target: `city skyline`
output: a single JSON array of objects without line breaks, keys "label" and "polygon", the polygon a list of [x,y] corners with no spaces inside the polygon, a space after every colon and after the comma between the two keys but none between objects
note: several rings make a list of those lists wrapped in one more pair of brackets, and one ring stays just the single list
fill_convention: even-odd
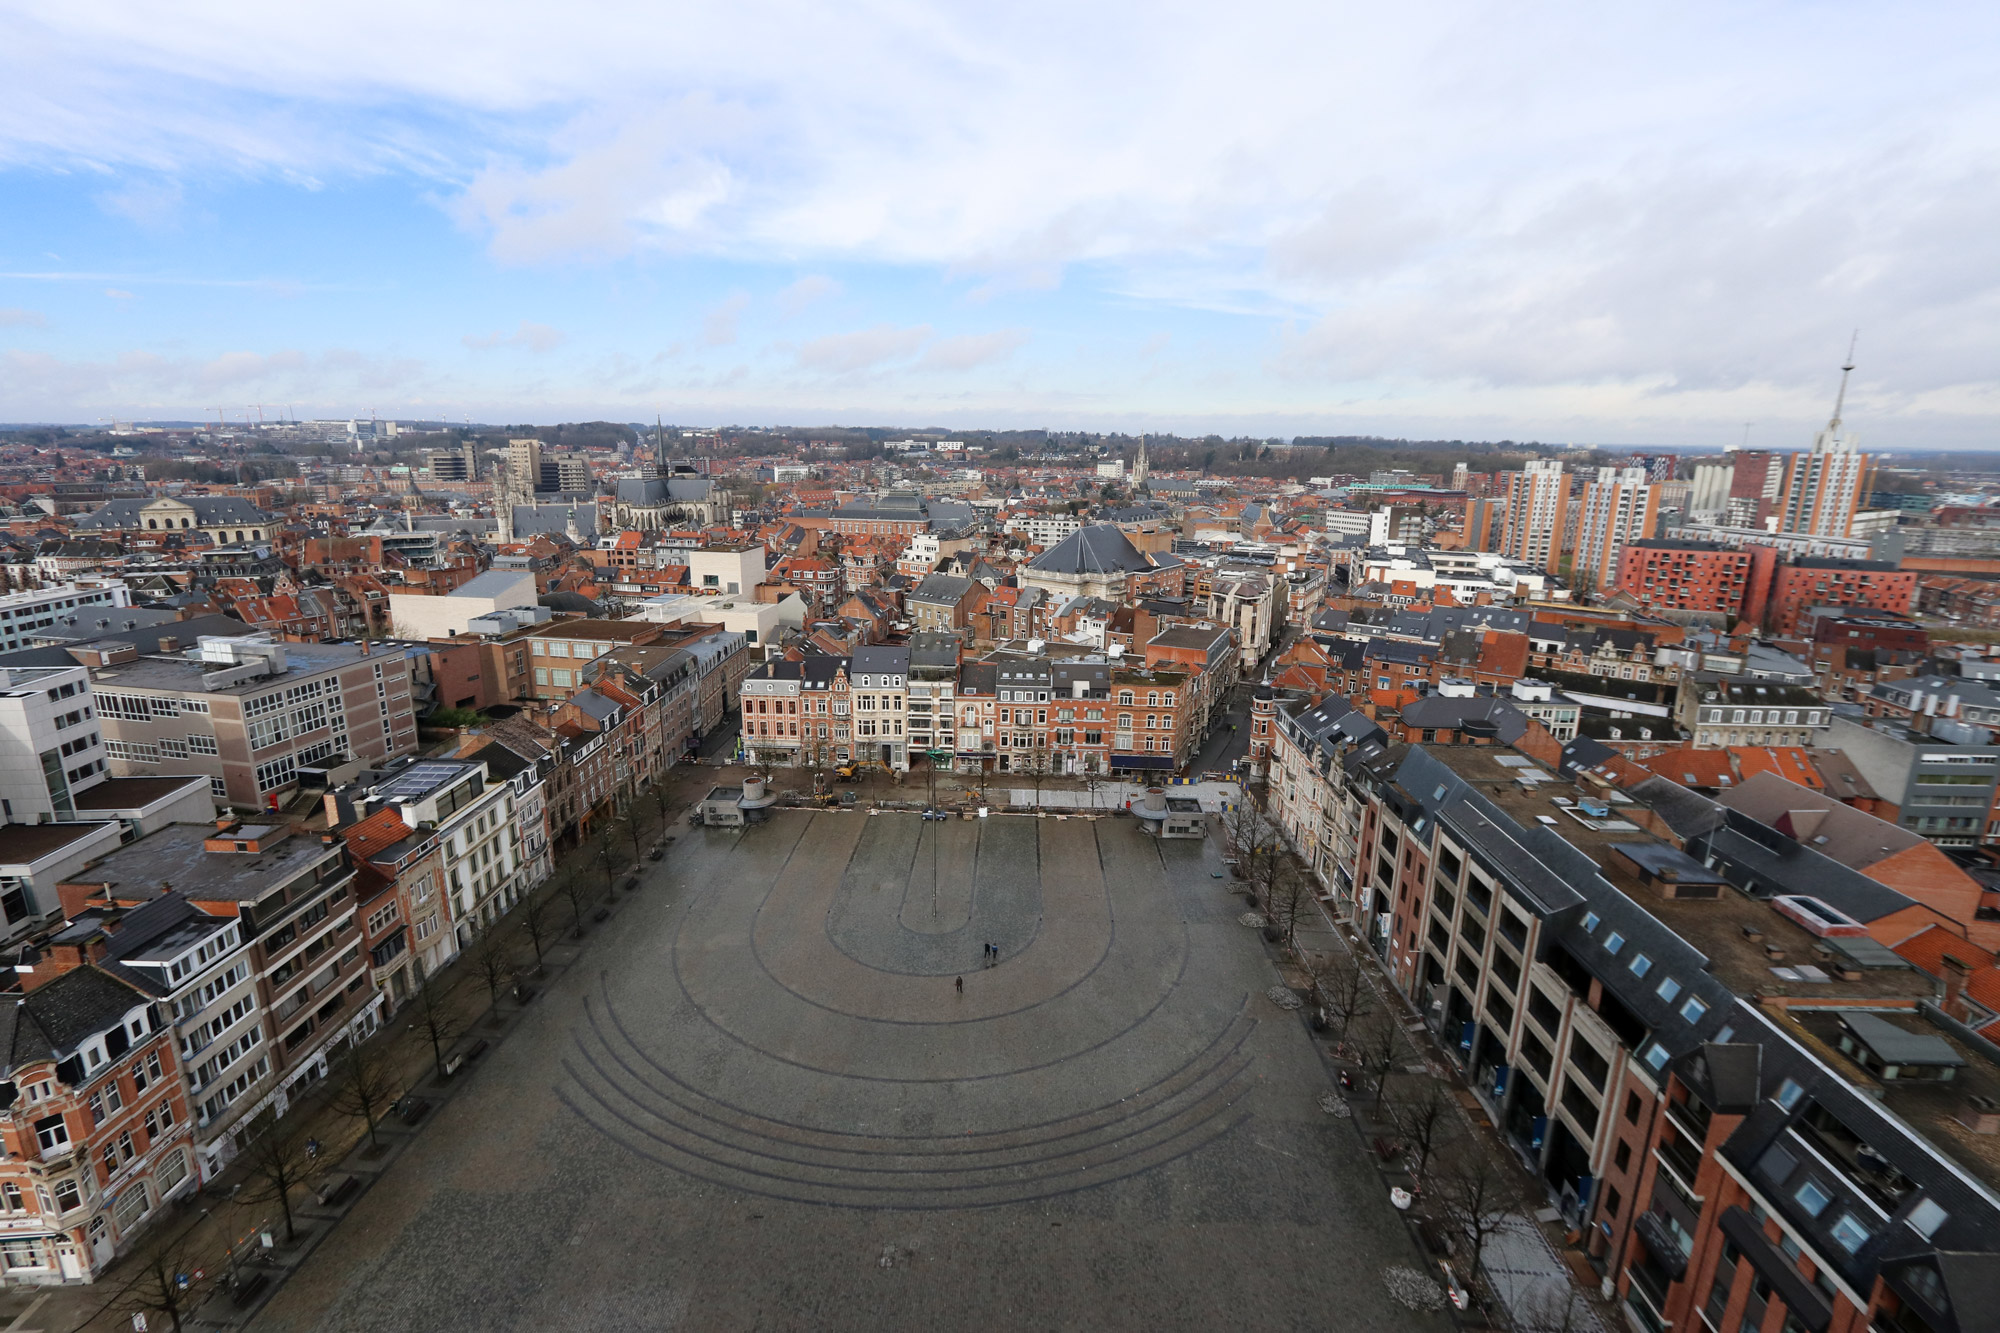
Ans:
[{"label": "city skyline", "polygon": [[1897,15],[1851,6],[1524,16],[1471,7],[1396,18],[1272,7],[1227,15],[914,11],[857,23],[746,10],[699,19],[617,13],[493,23],[449,5],[343,16],[216,9],[170,20],[130,5],[5,18],[16,101],[0,117],[0,421],[201,416],[224,404],[286,404],[300,414],[503,420],[895,421],[1104,430],[1562,440],[1715,449],[1753,427],[1754,448],[1804,448],[1827,418],[1847,337],[1862,329],[1848,422],[1869,451],[1996,447],[1995,336],[1980,315],[2000,286],[1984,237],[2000,191],[1983,158],[1997,104],[1982,78],[1996,19],[1969,6]]}]

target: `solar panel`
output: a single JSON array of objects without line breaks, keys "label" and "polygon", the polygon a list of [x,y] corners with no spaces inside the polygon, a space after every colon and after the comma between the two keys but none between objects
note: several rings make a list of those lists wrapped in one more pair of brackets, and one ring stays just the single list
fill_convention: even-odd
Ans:
[{"label": "solar panel", "polygon": [[405,770],[379,789],[381,795],[391,798],[420,798],[463,773],[464,769],[461,765],[427,762],[420,762]]}]

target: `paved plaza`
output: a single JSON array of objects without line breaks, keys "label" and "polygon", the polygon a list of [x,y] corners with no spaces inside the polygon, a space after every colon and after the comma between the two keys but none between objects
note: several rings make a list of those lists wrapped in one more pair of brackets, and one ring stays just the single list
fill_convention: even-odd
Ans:
[{"label": "paved plaza", "polygon": [[1417,1259],[1350,1127],[1318,1109],[1327,1076],[1300,1021],[1264,997],[1274,975],[1209,842],[1155,842],[1127,818],[922,821],[916,814],[780,811],[763,826],[688,831],[587,950],[263,1312],[266,1330],[1114,1328],[1445,1329],[1446,1320],[1393,1302],[1381,1274]]}]

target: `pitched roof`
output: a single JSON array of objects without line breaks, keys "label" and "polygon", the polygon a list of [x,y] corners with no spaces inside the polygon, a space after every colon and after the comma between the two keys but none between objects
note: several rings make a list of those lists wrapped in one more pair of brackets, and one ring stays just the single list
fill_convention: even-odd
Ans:
[{"label": "pitched roof", "polygon": [[1029,569],[1045,573],[1072,574],[1109,574],[1150,571],[1154,566],[1152,562],[1136,548],[1122,530],[1111,524],[1092,524],[1079,529],[1027,563]]}]

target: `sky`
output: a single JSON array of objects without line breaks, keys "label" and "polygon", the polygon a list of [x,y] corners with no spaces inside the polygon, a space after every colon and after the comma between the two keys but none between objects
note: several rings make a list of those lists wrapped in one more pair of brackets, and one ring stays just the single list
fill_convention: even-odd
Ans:
[{"label": "sky", "polygon": [[342,3],[0,3],[0,422],[276,416],[947,426],[1540,440],[1689,447],[1804,447],[1829,413],[1851,336],[1860,338],[1845,420],[1871,450],[2000,448],[2000,5],[1854,3],[1604,4],[1084,3],[621,4],[347,0]]}]

